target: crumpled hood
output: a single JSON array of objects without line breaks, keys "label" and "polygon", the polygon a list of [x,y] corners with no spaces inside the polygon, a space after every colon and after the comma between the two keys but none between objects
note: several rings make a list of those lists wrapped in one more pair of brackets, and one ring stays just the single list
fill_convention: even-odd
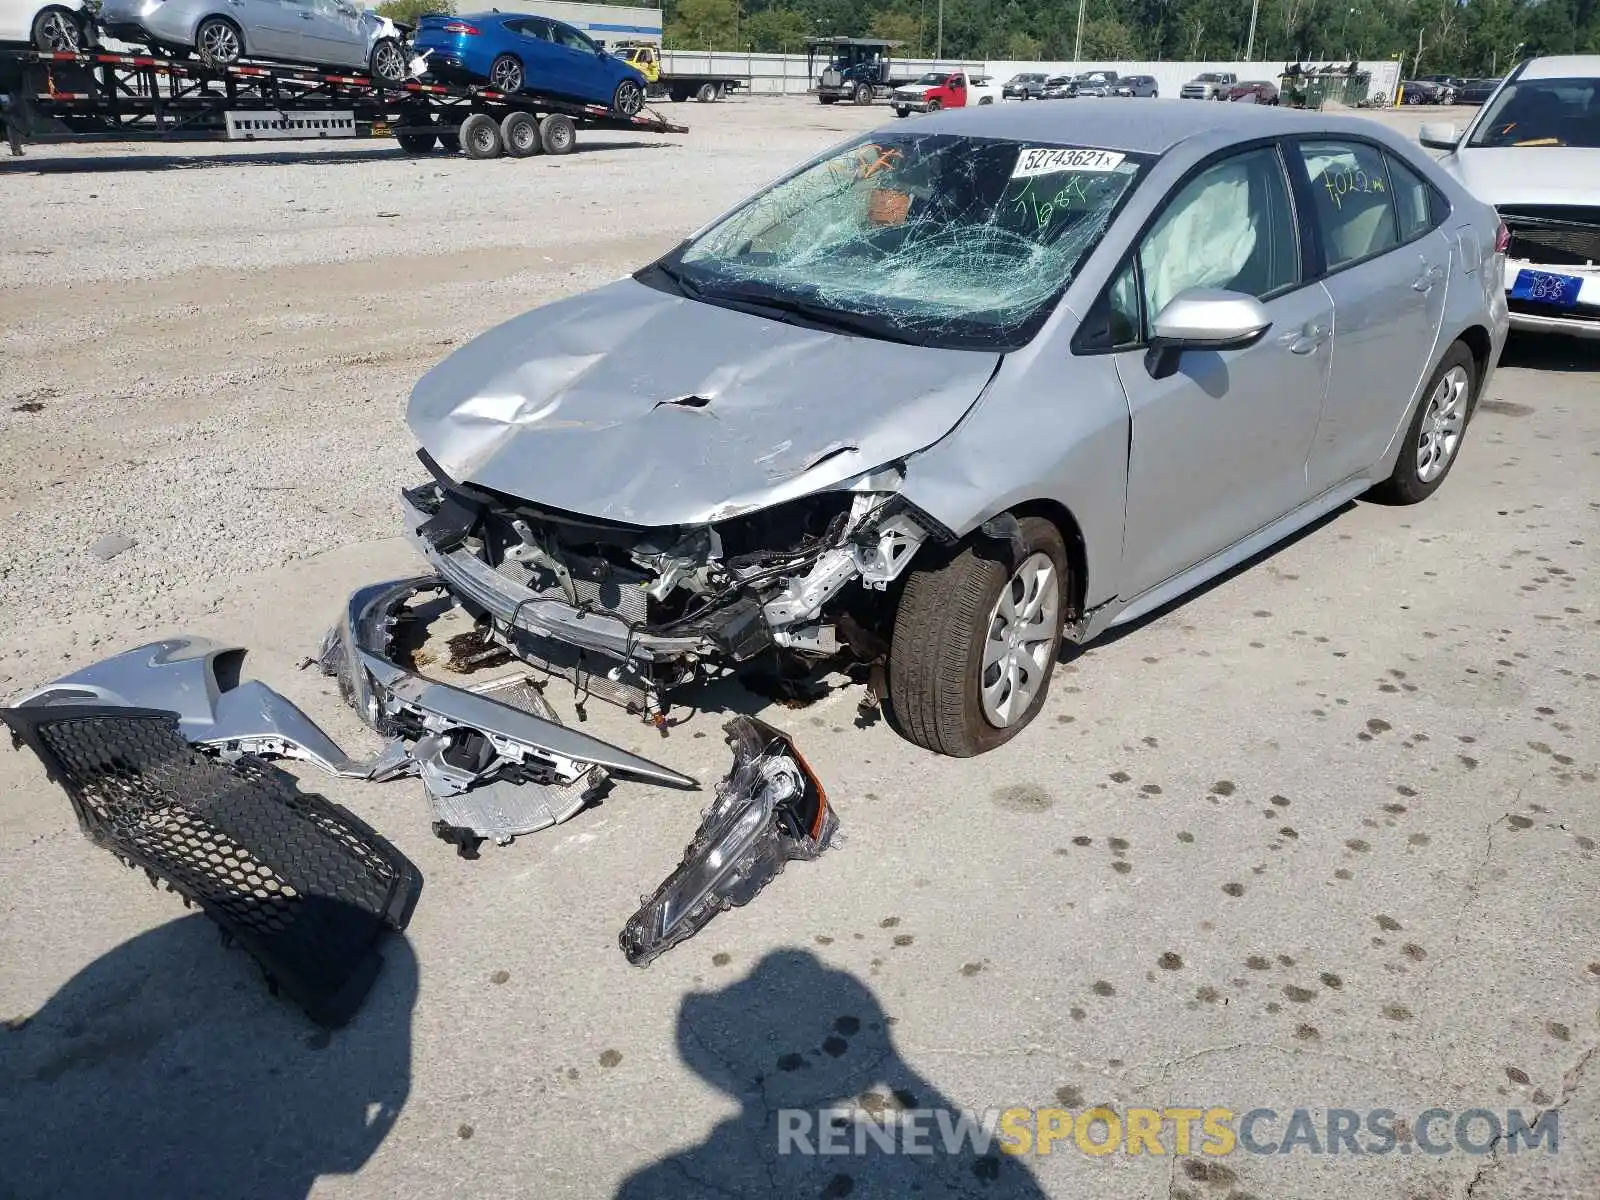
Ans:
[{"label": "crumpled hood", "polygon": [[1600,150],[1571,147],[1498,147],[1481,149],[1471,148],[1445,155],[1439,163],[1479,198],[1490,205],[1600,205]]},{"label": "crumpled hood", "polygon": [[927,447],[950,431],[977,399],[999,362],[995,353],[929,349],[803,328],[666,294],[629,278],[527,313],[482,334],[429,371],[413,389],[406,419],[421,445],[449,476],[569,512],[644,526],[706,523],[801,496]]}]

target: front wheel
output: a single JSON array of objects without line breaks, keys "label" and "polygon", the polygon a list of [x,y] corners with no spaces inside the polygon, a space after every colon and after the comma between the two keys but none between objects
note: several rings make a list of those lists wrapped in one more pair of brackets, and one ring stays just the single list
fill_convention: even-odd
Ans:
[{"label": "front wheel", "polygon": [[210,17],[201,22],[196,30],[195,43],[197,53],[204,62],[212,66],[227,66],[238,62],[244,53],[242,33],[234,23],[224,18]]},{"label": "front wheel", "polygon": [[1035,718],[1045,702],[1051,672],[1061,644],[1069,569],[1064,543],[1054,523],[1034,516],[1017,521],[1017,538],[993,538],[977,534],[946,559],[912,570],[897,606],[888,664],[890,709],[899,732],[913,743],[952,757],[972,757],[1007,742]]},{"label": "front wheel", "polygon": [[926,111],[930,114],[937,112],[942,108],[942,102],[936,99],[929,101],[927,107]]},{"label": "front wheel", "polygon": [[32,24],[31,39],[35,48],[41,51],[62,53],[78,53],[83,47],[84,39],[83,28],[72,13],[63,8],[49,7],[38,13]]},{"label": "front wheel", "polygon": [[702,84],[697,91],[695,99],[699,102],[704,103],[710,103],[717,99],[717,87],[712,83],[707,82]]},{"label": "front wheel", "polygon": [[908,117],[910,109],[897,106],[894,111],[897,118],[904,118]]},{"label": "front wheel", "polygon": [[1407,432],[1391,476],[1376,489],[1380,497],[1401,504],[1415,504],[1431,496],[1441,485],[1456,460],[1473,407],[1477,377],[1476,362],[1468,348],[1458,341],[1451,346],[1430,378]]},{"label": "front wheel", "polygon": [[513,55],[503,53],[492,61],[488,77],[491,86],[502,93],[516,94],[521,92],[524,84],[524,70],[521,61]]},{"label": "front wheel", "polygon": [[612,107],[618,114],[628,117],[636,116],[642,109],[644,104],[643,90],[638,83],[630,79],[625,79],[618,84],[614,94]]},{"label": "front wheel", "polygon": [[872,90],[867,84],[857,84],[853,93],[853,103],[862,106],[871,104],[872,98]]},{"label": "front wheel", "polygon": [[407,64],[405,55],[397,41],[391,38],[382,38],[374,45],[369,60],[369,70],[373,79],[386,84],[396,84],[404,81],[407,74]]}]

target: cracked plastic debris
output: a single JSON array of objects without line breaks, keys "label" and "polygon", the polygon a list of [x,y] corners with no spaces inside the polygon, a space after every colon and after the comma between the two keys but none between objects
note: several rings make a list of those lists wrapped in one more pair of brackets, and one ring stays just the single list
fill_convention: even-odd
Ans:
[{"label": "cracked plastic debris", "polygon": [[465,690],[418,676],[388,660],[394,630],[413,617],[408,602],[420,593],[441,589],[437,577],[424,576],[369,585],[351,595],[342,620],[326,635],[318,661],[324,673],[338,678],[341,693],[367,724],[382,733],[402,738],[409,746],[407,767],[420,774],[435,817],[435,830],[470,856],[479,840],[491,839],[500,844],[565,820],[582,809],[613,773],[678,787],[697,787],[694,779],[561,724],[543,697],[520,676],[510,676]]},{"label": "cracked plastic debris", "polygon": [[292,702],[259,681],[238,682],[246,649],[199,637],[179,636],[133,648],[74,672],[16,700],[10,707],[100,704],[170,711],[178,715],[180,731],[188,742],[229,762],[246,755],[285,758],[309,762],[335,775],[362,779],[391,777],[396,763],[393,746],[368,763],[352,759]]},{"label": "cracked plastic debris", "polygon": [[793,859],[813,860],[837,839],[837,819],[818,780],[786,734],[752,717],[736,716],[724,726],[734,754],[734,763],[675,870],[629,920],[619,936],[619,944],[631,964],[642,967],[701,930],[719,912],[749,903]]}]

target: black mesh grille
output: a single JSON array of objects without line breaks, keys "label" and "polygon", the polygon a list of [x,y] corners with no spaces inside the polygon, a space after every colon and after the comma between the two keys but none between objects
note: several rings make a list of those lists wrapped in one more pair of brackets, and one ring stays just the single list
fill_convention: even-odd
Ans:
[{"label": "black mesh grille", "polygon": [[322,1024],[341,1025],[357,1010],[379,969],[374,943],[385,928],[405,928],[420,889],[420,877],[410,862],[362,821],[319,795],[300,793],[290,778],[257,758],[226,765],[193,751],[179,732],[176,714],[114,707],[76,706],[0,710],[0,718],[39,755],[49,773],[69,794],[83,829],[92,839],[196,903],[259,962],[268,978]]},{"label": "black mesh grille", "polygon": [[1507,206],[1498,210],[1511,235],[1508,253],[1511,258],[1549,265],[1583,265],[1600,262],[1600,208],[1579,206]]}]

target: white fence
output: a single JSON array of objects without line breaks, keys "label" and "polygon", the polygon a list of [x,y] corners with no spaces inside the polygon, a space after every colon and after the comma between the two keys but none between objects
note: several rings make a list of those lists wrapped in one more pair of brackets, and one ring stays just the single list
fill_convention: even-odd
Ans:
[{"label": "white fence", "polygon": [[[1003,82],[1019,72],[1041,72],[1049,74],[1073,74],[1093,69],[1111,69],[1122,75],[1150,75],[1156,79],[1160,96],[1176,99],[1183,84],[1205,71],[1232,71],[1242,80],[1265,80],[1278,83],[1283,61],[1230,62],[1051,62],[897,59],[892,63],[896,77],[909,77],[926,71],[966,68],[986,73]],[[749,78],[753,94],[805,94],[815,83],[807,74],[807,57],[803,54],[781,54],[670,50],[664,53],[664,67],[669,72],[709,72]],[[1400,64],[1392,59],[1360,62],[1359,69],[1371,73],[1367,94],[1382,93],[1392,100],[1400,78]],[[819,72],[825,63],[820,54],[814,65]],[[1305,68],[1319,67],[1321,63],[1301,64]]]}]

